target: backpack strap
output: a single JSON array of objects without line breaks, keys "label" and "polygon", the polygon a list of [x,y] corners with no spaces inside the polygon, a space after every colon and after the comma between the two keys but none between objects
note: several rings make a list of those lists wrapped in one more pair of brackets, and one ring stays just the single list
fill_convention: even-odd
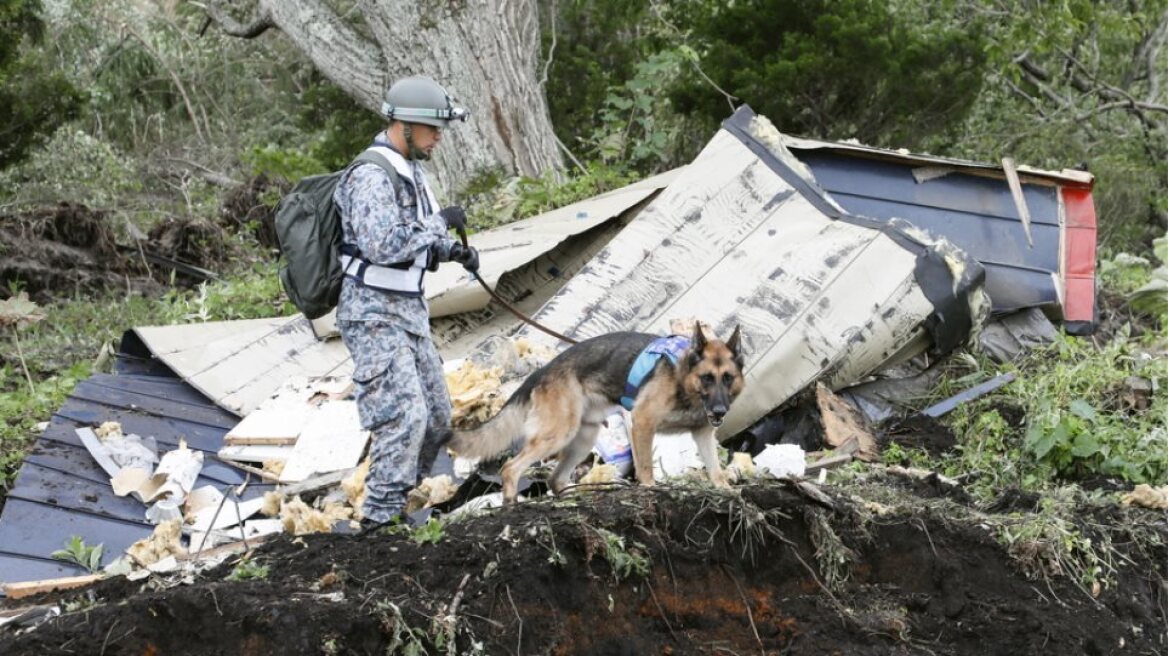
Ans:
[{"label": "backpack strap", "polygon": [[[422,296],[424,292],[424,278],[429,262],[429,253],[420,254],[412,260],[388,265],[375,264],[362,257],[359,249],[354,244],[342,244],[339,257],[343,275],[356,281],[363,286],[407,296]],[[378,166],[387,174],[394,189],[395,196],[400,197],[402,190],[402,177],[387,157],[373,148],[369,148],[356,157],[349,167],[351,169],[362,163],[369,163]]]},{"label": "backpack strap", "polygon": [[376,165],[386,173],[390,179],[395,192],[395,196],[400,196],[402,189],[401,187],[402,183],[401,175],[386,157],[373,148],[369,148],[364,151],[354,159],[350,166],[352,168],[361,163],[368,163]]}]

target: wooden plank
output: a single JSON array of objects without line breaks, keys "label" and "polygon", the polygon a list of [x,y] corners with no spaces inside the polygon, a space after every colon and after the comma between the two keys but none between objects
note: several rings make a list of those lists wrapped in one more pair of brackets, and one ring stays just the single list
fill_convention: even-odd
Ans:
[{"label": "wooden plank", "polygon": [[245,521],[260,511],[264,504],[264,498],[260,496],[244,501],[237,501],[231,498],[227,499],[220,504],[203,508],[196,515],[194,521],[183,526],[183,532],[206,532],[212,530],[218,530],[233,526]]},{"label": "wooden plank", "polygon": [[307,398],[302,398],[294,397],[272,399],[249,414],[226,434],[225,440],[229,443],[242,444],[264,442],[243,442],[238,440],[261,438],[290,438],[292,444],[306,423],[307,417],[312,408],[307,402]]},{"label": "wooden plank", "polygon": [[244,436],[242,437],[229,434],[224,439],[225,445],[232,446],[255,446],[264,445],[287,446],[294,445],[297,440],[297,436],[287,437],[261,437],[257,436],[249,437]]},{"label": "wooden plank", "polygon": [[[186,554],[176,557],[180,561],[205,560],[214,559],[221,556],[243,553],[260,545],[271,536],[259,536],[255,538],[249,538],[247,542],[239,541],[210,548],[203,549],[202,551],[192,551]],[[197,543],[193,548],[197,548]]]},{"label": "wooden plank", "polygon": [[281,480],[287,482],[301,481],[313,475],[351,468],[357,465],[369,439],[369,432],[361,427],[355,401],[330,401],[320,405],[310,417],[280,475]]},{"label": "wooden plank", "polygon": [[851,454],[841,454],[824,458],[808,464],[805,469],[805,474],[809,475],[822,469],[831,469],[851,462],[855,457]]},{"label": "wooden plank", "polygon": [[122,469],[112,459],[97,435],[90,427],[80,428],[74,430],[87,450],[94,459],[110,477],[115,476]]},{"label": "wooden plank", "polygon": [[95,583],[104,577],[99,574],[86,575],[43,580],[4,584],[5,593],[9,599],[18,599],[56,590],[74,589]]},{"label": "wooden plank", "polygon": [[277,491],[286,497],[292,497],[325,488],[337,485],[346,477],[352,474],[355,468],[349,468],[308,478],[302,481],[277,488]]},{"label": "wooden plank", "polygon": [[280,479],[277,475],[263,469],[245,464],[242,462],[232,462],[231,466],[235,467],[258,477],[263,481],[275,483],[278,483]]},{"label": "wooden plank", "polygon": [[1033,248],[1034,242],[1031,230],[1031,216],[1023,192],[1015,163],[1013,158],[1007,157],[1002,159],[1002,164],[1011,193],[1026,235],[1029,246]]},{"label": "wooden plank", "polygon": [[273,460],[280,461],[286,461],[292,453],[295,446],[261,445],[254,446],[226,446],[219,450],[218,457],[223,460],[260,463]]}]

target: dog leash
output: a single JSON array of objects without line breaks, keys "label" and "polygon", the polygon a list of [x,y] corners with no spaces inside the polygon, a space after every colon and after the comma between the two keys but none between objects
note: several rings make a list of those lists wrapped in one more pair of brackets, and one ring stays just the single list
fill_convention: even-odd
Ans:
[{"label": "dog leash", "polygon": [[[551,336],[572,345],[577,344],[577,340],[572,339],[542,325],[524,314],[513,306],[488,285],[477,271],[472,271],[472,275],[494,300],[522,321]],[[468,238],[464,228],[456,228],[457,233],[461,240],[463,246],[469,248]]]}]

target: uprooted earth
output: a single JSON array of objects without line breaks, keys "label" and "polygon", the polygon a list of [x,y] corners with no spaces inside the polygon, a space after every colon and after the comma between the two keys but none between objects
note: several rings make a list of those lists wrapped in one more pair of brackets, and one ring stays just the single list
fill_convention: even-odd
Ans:
[{"label": "uprooted earth", "polygon": [[286,654],[290,653],[537,654],[1158,654],[1168,648],[1168,528],[1163,511],[1085,502],[1075,514],[1092,543],[1074,550],[1061,543],[1060,518],[1008,494],[990,509],[974,507],[943,478],[880,465],[833,472],[834,484],[821,487],[805,480],[744,479],[726,492],[694,480],[649,488],[620,485],[582,486],[558,499],[545,497],[410,529],[403,526],[365,535],[281,535],[209,569],[132,581],[118,576],[84,589],[7,602],[7,606],[53,607],[64,612],[32,628],[6,628],[0,638],[0,652],[7,654]]}]

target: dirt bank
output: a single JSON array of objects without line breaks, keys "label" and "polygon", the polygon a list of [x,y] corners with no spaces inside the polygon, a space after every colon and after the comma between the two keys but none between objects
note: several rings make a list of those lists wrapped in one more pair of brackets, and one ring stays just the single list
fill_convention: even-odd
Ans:
[{"label": "dirt bank", "polygon": [[0,635],[0,654],[157,654],[422,653],[558,654],[1151,654],[1167,641],[1162,581],[1166,553],[1138,556],[1096,600],[1064,579],[1029,581],[984,528],[954,523],[923,513],[878,518],[837,497],[833,511],[777,483],[742,487],[738,494],[720,494],[693,488],[621,489],[580,494],[561,502],[537,501],[447,525],[435,543],[419,543],[405,535],[283,537],[261,548],[246,569],[267,568],[261,579],[224,581],[236,565],[229,563],[188,584],[166,589],[116,579],[71,597],[77,610],[19,637]]}]

